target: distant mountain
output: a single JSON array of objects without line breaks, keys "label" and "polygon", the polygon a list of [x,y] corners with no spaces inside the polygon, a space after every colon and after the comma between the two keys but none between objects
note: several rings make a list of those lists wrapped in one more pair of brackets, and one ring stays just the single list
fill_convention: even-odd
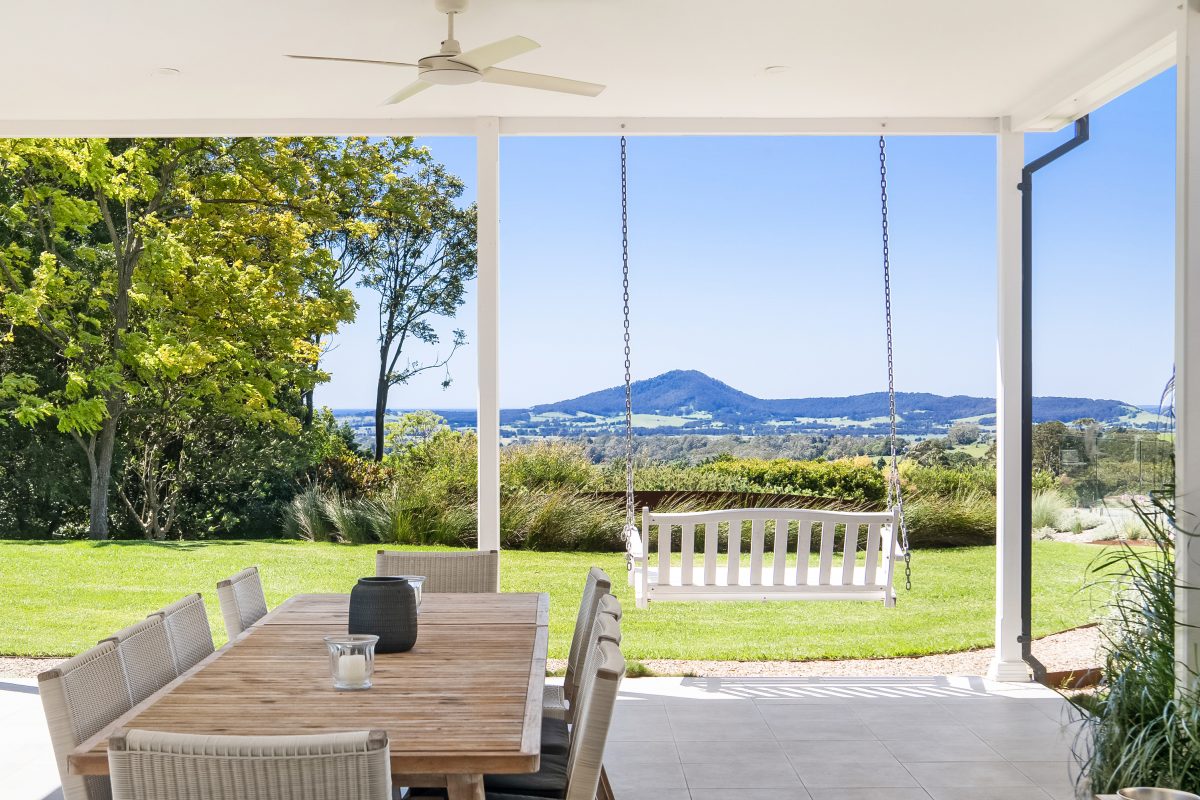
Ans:
[{"label": "distant mountain", "polygon": [[[818,397],[795,399],[759,399],[696,370],[674,370],[650,379],[635,382],[632,387],[633,406],[636,413],[669,416],[690,416],[698,412],[710,414],[715,418],[740,417],[747,420],[842,419],[864,422],[888,415],[888,395],[882,392],[836,397]],[[927,393],[898,392],[896,396],[897,412],[903,417],[944,424],[967,418],[993,416],[996,410],[994,398],[961,395],[945,396]],[[1086,417],[1105,422],[1115,422],[1137,414],[1141,410],[1133,405],[1113,400],[1061,397],[1039,397],[1034,399],[1034,416],[1037,421],[1058,420],[1067,422]],[[604,417],[624,414],[624,386],[617,386],[563,401],[535,406],[530,411],[535,414],[555,413],[572,415],[586,414]]]},{"label": "distant mountain", "polygon": [[[734,388],[697,370],[675,370],[632,384],[635,433],[677,435],[685,434],[750,436],[788,434],[878,436],[888,433],[888,396],[883,391],[842,397],[816,397],[792,399],[761,399]],[[522,409],[501,409],[500,420],[503,436],[511,438],[599,436],[622,431],[625,402],[624,386],[616,386],[569,399]],[[985,397],[897,392],[898,433],[911,437],[944,435],[955,422],[970,421],[990,430],[995,426],[995,399]],[[1063,397],[1039,397],[1034,400],[1034,421],[1093,419],[1106,424],[1151,429],[1162,422],[1157,412],[1115,400]],[[364,441],[371,440],[374,416],[367,410],[346,410],[335,412]],[[475,428],[477,418],[473,409],[436,410],[455,429]]]}]

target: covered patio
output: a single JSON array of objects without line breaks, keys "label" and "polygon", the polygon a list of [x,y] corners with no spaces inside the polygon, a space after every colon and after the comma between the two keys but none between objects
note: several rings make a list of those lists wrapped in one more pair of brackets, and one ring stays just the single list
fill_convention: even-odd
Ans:
[{"label": "covered patio", "polygon": [[[477,142],[479,551],[500,548],[500,319],[502,138],[550,136],[986,136],[996,141],[996,333],[998,497],[995,657],[984,676],[923,679],[641,679],[624,683],[605,761],[617,798],[632,798],[953,798],[1075,796],[1069,768],[1072,731],[1062,699],[1031,682],[1028,645],[1031,523],[1031,255],[1026,249],[1022,183],[1030,181],[1023,134],[1068,129],[1105,102],[1175,65],[1178,83],[1175,479],[1179,525],[1195,529],[1200,500],[1200,0],[1012,0],[998,5],[941,1],[829,3],[772,1],[752,7],[679,0],[544,3],[537,0],[481,1],[458,18],[456,35],[468,47],[521,32],[542,46],[513,60],[513,68],[603,83],[600,96],[588,97],[485,84],[434,87],[393,106],[379,103],[415,76],[396,67],[289,61],[288,52],[403,61],[434,50],[445,34],[445,19],[430,2],[295,3],[214,1],[203,8],[168,3],[153,8],[123,0],[111,3],[32,4],[8,11],[10,38],[0,63],[20,79],[0,90],[0,136],[394,135],[474,137]],[[1181,684],[1200,672],[1200,588],[1177,594],[1177,675]],[[26,683],[0,687],[5,733],[40,728]],[[46,776],[41,750],[15,747],[11,767],[32,792]],[[1179,582],[1200,586],[1200,539],[1177,537]],[[940,743],[934,763],[906,747],[916,740]]]}]

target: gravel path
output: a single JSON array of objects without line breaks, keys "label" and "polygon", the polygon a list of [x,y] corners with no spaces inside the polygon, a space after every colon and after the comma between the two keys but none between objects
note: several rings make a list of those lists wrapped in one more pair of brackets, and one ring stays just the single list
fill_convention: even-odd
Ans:
[{"label": "gravel path", "polygon": [[[648,659],[641,662],[655,674],[664,676],[687,675],[703,677],[760,676],[764,677],[787,676],[864,676],[982,675],[986,673],[994,649],[988,648],[955,653],[903,658],[835,661],[823,660],[802,662],[770,661],[695,661]],[[1100,640],[1098,628],[1089,626],[1051,635],[1034,642],[1033,653],[1051,672],[1088,669],[1101,663],[1097,653]],[[31,678],[62,660],[50,659],[0,657],[0,678]],[[548,669],[560,674],[565,670],[565,660],[549,659]]]}]

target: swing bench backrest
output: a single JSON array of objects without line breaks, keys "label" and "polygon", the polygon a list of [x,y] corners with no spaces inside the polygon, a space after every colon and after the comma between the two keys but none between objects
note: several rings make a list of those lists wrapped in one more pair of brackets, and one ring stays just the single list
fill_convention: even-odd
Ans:
[{"label": "swing bench backrest", "polygon": [[849,512],[779,508],[739,509],[683,513],[655,513],[644,507],[640,537],[630,537],[629,552],[633,568],[629,574],[641,609],[651,601],[733,600],[853,600],[876,599],[894,606],[893,573],[897,550],[897,512]]}]

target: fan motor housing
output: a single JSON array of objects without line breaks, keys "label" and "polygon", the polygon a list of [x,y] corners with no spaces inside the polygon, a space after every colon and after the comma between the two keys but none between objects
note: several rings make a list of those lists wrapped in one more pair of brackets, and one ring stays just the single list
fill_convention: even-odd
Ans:
[{"label": "fan motor housing", "polygon": [[420,80],[441,85],[458,85],[476,82],[482,79],[482,74],[475,68],[467,64],[455,61],[448,57],[439,55],[422,58],[418,62]]}]

